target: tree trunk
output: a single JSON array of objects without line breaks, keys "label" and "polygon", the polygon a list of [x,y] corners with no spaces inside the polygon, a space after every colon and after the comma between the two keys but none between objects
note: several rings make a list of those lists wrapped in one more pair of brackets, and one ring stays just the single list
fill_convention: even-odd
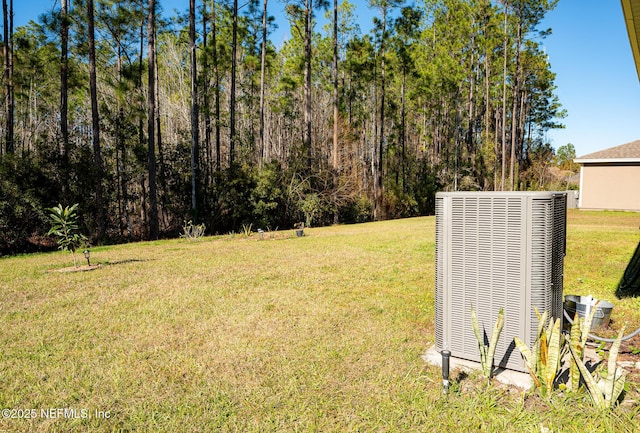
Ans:
[{"label": "tree trunk", "polygon": [[260,118],[259,133],[260,147],[259,166],[262,167],[264,162],[268,157],[268,152],[265,140],[265,81],[266,59],[267,31],[267,10],[268,0],[264,0],[263,5],[262,28],[261,64],[260,91]]},{"label": "tree trunk", "polygon": [[214,88],[215,104],[214,111],[215,133],[216,165],[216,171],[221,172],[221,139],[220,116],[221,112],[220,105],[220,77],[218,56],[217,49],[217,38],[215,1],[212,1],[212,60],[214,68]]},{"label": "tree trunk", "polygon": [[236,140],[236,119],[235,115],[236,107],[236,82],[237,52],[238,0],[234,0],[233,5],[232,41],[231,54],[231,72],[230,95],[230,127],[229,150],[229,166],[233,171]]},{"label": "tree trunk", "polygon": [[467,118],[467,133],[465,138],[467,154],[467,165],[472,171],[475,181],[479,180],[477,175],[475,161],[476,152],[475,139],[475,117],[474,113],[475,103],[475,89],[476,85],[475,81],[476,75],[476,71],[474,67],[475,63],[475,31],[471,38],[471,52],[469,80],[469,88]]},{"label": "tree trunk", "polygon": [[380,54],[381,56],[381,74],[380,114],[380,133],[378,145],[378,155],[376,179],[376,192],[374,214],[374,219],[379,220],[384,219],[383,210],[383,200],[384,196],[383,189],[383,156],[385,136],[385,80],[385,42],[386,24],[387,8],[382,6],[382,22]]},{"label": "tree trunk", "polygon": [[[139,94],[143,95],[143,86],[144,64],[143,65],[144,53],[145,19],[141,18],[140,24],[139,35],[140,44],[139,49],[138,72],[137,89]],[[140,115],[138,117],[138,143],[142,149],[145,145],[144,128],[144,122],[145,102],[142,96],[139,99],[139,111]]]},{"label": "tree trunk", "polygon": [[100,121],[98,107],[96,64],[94,17],[94,4],[93,0],[88,0],[87,5],[88,25],[89,66],[92,127],[92,136],[95,171],[95,190],[96,224],[97,227],[96,238],[99,241],[104,238],[106,231],[106,210],[103,197],[103,189],[102,185],[103,177],[103,164],[101,152],[100,137]]},{"label": "tree trunk", "polygon": [[[3,81],[5,85],[5,98],[4,103],[5,107],[5,120],[8,122],[9,116],[9,92],[10,94],[8,75],[9,66],[8,64],[9,58],[8,54],[9,48],[8,26],[9,14],[8,8],[6,0],[2,0],[3,18],[3,63],[4,68],[3,73]],[[5,126],[5,152],[8,154],[13,152],[8,135],[8,124]],[[0,155],[2,155],[3,149],[2,145],[0,145]]]},{"label": "tree trunk", "polygon": [[[490,127],[492,119],[491,116],[490,91],[490,77],[489,54],[490,50],[486,47],[484,56],[485,86],[485,108],[484,106],[485,114],[484,120],[485,124],[485,132],[483,142],[488,143],[490,138]],[[483,183],[483,190],[487,190],[488,179],[486,179],[488,177],[485,173],[485,181]],[[494,186],[495,190],[496,167],[494,162],[493,172]],[[494,143],[494,150],[496,146],[495,139],[495,135],[493,139]],[[488,167],[484,167],[485,172],[488,171]]]},{"label": "tree trunk", "polygon": [[[122,217],[124,217],[126,230],[126,236],[127,240],[131,240],[131,227],[129,201],[127,167],[127,160],[125,142],[123,133],[124,119],[124,109],[118,97],[118,115],[116,123],[116,157],[119,153],[120,157],[118,162],[116,168],[120,184],[120,188],[122,207],[120,214],[120,228],[121,236],[123,235],[122,228]],[[118,52],[117,69],[118,81],[122,83],[122,48],[118,44]]]},{"label": "tree trunk", "polygon": [[62,141],[62,149],[65,166],[68,162],[68,157],[70,152],[69,145],[68,118],[68,45],[69,23],[69,0],[61,0],[61,52],[60,75],[61,86],[60,93],[60,126]]},{"label": "tree trunk", "polygon": [[507,5],[505,1],[504,10],[504,28],[503,51],[503,84],[502,107],[502,117],[501,121],[502,131],[501,167],[501,177],[500,190],[504,191],[505,187],[506,159],[506,116],[507,72],[507,49],[508,51],[507,42]]},{"label": "tree trunk", "polygon": [[156,176],[155,139],[155,116],[156,106],[154,82],[155,84],[155,58],[156,54],[155,49],[155,0],[148,0],[148,18],[147,27],[148,49],[148,81],[147,120],[148,132],[148,166],[149,188],[149,237],[153,240],[158,239],[159,235]]},{"label": "tree trunk", "polygon": [[9,7],[9,48],[8,52],[9,62],[8,78],[9,84],[9,105],[7,125],[7,135],[9,139],[7,141],[11,151],[15,151],[14,121],[15,111],[15,96],[13,76],[14,74],[14,58],[13,33],[14,35],[13,27],[14,23],[13,19],[14,15],[14,11],[13,0],[10,0]]},{"label": "tree trunk", "polygon": [[[6,122],[5,131],[5,149],[7,154],[14,153],[15,149],[14,140],[14,100],[13,77],[13,0],[11,0],[9,9],[7,9],[7,1],[3,0],[3,4],[4,42],[3,46],[4,68],[5,98],[5,118]],[[0,156],[2,150],[0,145]]]},{"label": "tree trunk", "polygon": [[197,201],[198,167],[199,163],[198,159],[199,147],[199,109],[198,98],[197,75],[195,17],[196,13],[195,4],[195,0],[190,0],[189,23],[190,58],[191,80],[191,174],[191,203],[192,213],[196,214],[197,210]]},{"label": "tree trunk", "polygon": [[402,189],[403,193],[407,193],[406,178],[406,106],[405,108],[406,100],[406,67],[403,63],[402,68],[401,97],[401,133],[400,137],[401,145],[401,171]]},{"label": "tree trunk", "polygon": [[518,102],[519,86],[521,63],[520,58],[522,27],[522,13],[520,13],[517,29],[516,52],[516,63],[515,70],[516,68],[513,87],[513,108],[511,130],[511,146],[510,169],[510,190],[513,191],[515,185],[514,170],[515,172],[517,138],[518,120],[517,112],[518,110]]},{"label": "tree trunk", "polygon": [[313,7],[312,0],[305,0],[305,18],[304,41],[304,56],[305,60],[304,75],[304,148],[307,154],[306,157],[307,161],[306,166],[308,173],[311,173],[312,161],[312,135],[311,112],[311,97],[312,49],[311,45],[313,17],[312,10]]},{"label": "tree trunk", "polygon": [[[158,56],[154,54],[154,68],[155,112],[154,116],[156,125],[155,130],[156,137],[157,161],[157,184],[159,184],[158,195],[160,199],[161,207],[159,211],[158,219],[160,227],[168,227],[167,216],[167,185],[166,168],[164,159],[163,140],[161,116],[160,86],[159,79],[159,67]],[[154,38],[153,44],[154,48],[154,53],[157,52],[157,40]]]},{"label": "tree trunk", "polygon": [[332,154],[333,182],[334,195],[333,199],[334,203],[334,215],[333,220],[334,224],[338,224],[339,220],[339,215],[337,199],[338,181],[339,159],[338,150],[339,102],[338,75],[338,0],[334,0],[333,7],[333,150]]},{"label": "tree trunk", "polygon": [[204,164],[205,170],[204,177],[206,185],[209,185],[212,177],[211,174],[212,155],[211,142],[211,112],[209,104],[210,88],[210,72],[208,60],[207,44],[208,34],[208,25],[207,0],[203,1],[203,49],[204,53],[203,57],[202,74],[202,82],[203,104],[205,129],[204,130],[205,134],[204,141],[206,160]]},{"label": "tree trunk", "polygon": [[520,171],[521,161],[524,161],[526,159],[524,145],[525,140],[526,118],[526,106],[527,92],[521,90],[520,93],[519,125],[519,131],[518,135],[519,149],[516,159],[518,161],[518,165],[516,167],[517,170],[515,174],[515,190],[518,190],[519,188],[518,176]]}]

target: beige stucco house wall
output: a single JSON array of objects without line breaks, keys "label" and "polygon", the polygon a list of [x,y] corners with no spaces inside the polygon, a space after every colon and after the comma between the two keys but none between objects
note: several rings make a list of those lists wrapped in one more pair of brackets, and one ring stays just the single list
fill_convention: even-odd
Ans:
[{"label": "beige stucco house wall", "polygon": [[579,208],[584,209],[621,210],[640,211],[640,140],[592,153],[578,158],[574,162],[581,164],[580,175],[580,191]]}]

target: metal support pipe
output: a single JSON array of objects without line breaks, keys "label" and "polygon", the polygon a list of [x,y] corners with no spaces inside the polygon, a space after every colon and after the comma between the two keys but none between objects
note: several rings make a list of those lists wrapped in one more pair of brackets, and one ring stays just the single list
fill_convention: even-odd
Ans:
[{"label": "metal support pipe", "polygon": [[442,368],[443,390],[443,394],[447,394],[448,389],[449,385],[449,380],[450,360],[451,352],[448,350],[441,350],[442,360]]}]

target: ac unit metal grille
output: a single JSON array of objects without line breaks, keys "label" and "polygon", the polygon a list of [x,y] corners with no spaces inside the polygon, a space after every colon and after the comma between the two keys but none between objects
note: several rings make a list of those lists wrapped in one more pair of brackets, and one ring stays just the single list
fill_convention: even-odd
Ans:
[{"label": "ac unit metal grille", "polygon": [[[443,347],[444,336],[443,333],[444,325],[443,320],[444,308],[445,310],[444,302],[445,296],[443,291],[444,289],[444,281],[445,261],[443,256],[445,253],[442,249],[445,242],[443,238],[443,226],[436,224],[436,270],[435,283],[436,287],[435,300],[435,338],[439,346]],[[442,200],[437,200],[435,205],[436,209],[436,215],[442,214],[444,213]]]},{"label": "ac unit metal grille", "polygon": [[437,193],[436,200],[436,344],[440,349],[447,347],[457,357],[479,361],[477,342],[470,326],[470,310],[472,305],[476,310],[481,329],[485,329],[487,342],[499,311],[504,308],[505,324],[496,352],[495,363],[503,367],[524,371],[522,360],[513,343],[513,337],[518,336],[530,344],[534,342],[537,323],[534,307],[558,317],[562,307],[562,275],[564,251],[565,207],[560,208],[563,201],[556,198],[562,194],[546,193]]}]

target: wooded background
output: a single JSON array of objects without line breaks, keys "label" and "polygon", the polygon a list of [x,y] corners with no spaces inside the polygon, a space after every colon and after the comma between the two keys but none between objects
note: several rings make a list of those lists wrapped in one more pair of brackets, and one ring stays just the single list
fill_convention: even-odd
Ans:
[{"label": "wooded background", "polygon": [[[3,0],[3,109],[0,115],[0,255],[50,247],[46,207],[78,203],[84,232],[97,244],[179,235],[186,220],[206,224],[208,234],[239,231],[243,224],[262,229],[289,228],[299,222],[318,225],[432,214],[436,191],[566,189],[575,151],[570,143],[554,152],[544,132],[560,127],[564,112],[555,94],[554,75],[541,43],[550,30],[539,28],[542,19],[557,3],[551,0],[419,0],[407,6],[402,0],[369,0],[376,13],[370,32],[362,34],[349,1],[291,0],[279,3],[288,19],[291,37],[278,48],[268,39],[274,30],[274,19],[267,14],[268,0],[251,0],[240,9],[237,0],[190,0],[188,15],[166,16],[157,0],[61,0],[60,7],[15,30],[12,22],[13,0]],[[326,15],[326,27],[316,24],[320,14]]]}]

